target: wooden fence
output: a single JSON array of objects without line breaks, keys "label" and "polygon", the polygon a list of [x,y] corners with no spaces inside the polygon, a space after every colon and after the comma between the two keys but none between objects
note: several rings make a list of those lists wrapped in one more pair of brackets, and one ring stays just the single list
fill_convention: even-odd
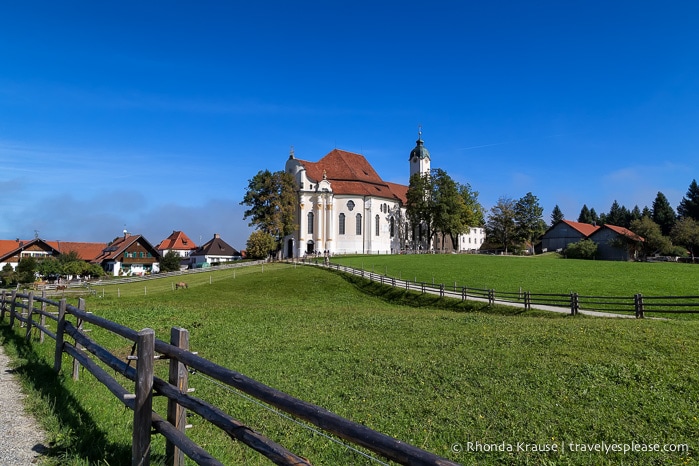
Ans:
[{"label": "wooden fence", "polygon": [[535,308],[544,310],[567,309],[571,315],[577,315],[582,309],[592,311],[609,313],[634,314],[636,318],[643,318],[646,313],[699,313],[699,296],[645,296],[640,293],[630,296],[589,296],[571,292],[566,294],[538,293],[520,290],[515,292],[497,291],[493,289],[483,289],[464,286],[429,283],[405,280],[333,263],[323,263],[308,261],[307,264],[322,266],[361,277],[389,286],[462,300],[474,300],[494,304],[513,305],[529,310]]},{"label": "wooden fence", "polygon": [[[133,411],[132,465],[149,465],[152,429],[166,438],[166,460],[168,465],[184,466],[185,455],[200,465],[222,465],[219,461],[185,435],[186,410],[193,411],[234,439],[245,444],[279,465],[310,465],[309,461],[249,428],[217,407],[190,395],[188,384],[188,369],[197,371],[340,438],[367,449],[399,464],[420,465],[457,465],[455,463],[339,416],[320,407],[290,396],[234,371],[218,365],[189,351],[189,335],[186,329],[174,327],[171,331],[169,343],[156,339],[153,329],[137,331],[87,312],[84,299],[79,299],[77,307],[68,304],[65,298],[57,301],[33,294],[2,290],[0,300],[0,323],[8,315],[10,329],[19,321],[25,329],[25,338],[30,341],[33,331],[39,331],[39,341],[43,342],[46,334],[55,341],[54,370],[61,371],[64,352],[73,357],[72,374],[77,381],[80,366],[84,367],[122,403]],[[99,327],[134,342],[132,354],[124,362],[86,335],[85,322]],[[154,359],[170,359],[168,381],[154,376]],[[152,410],[152,397],[156,394],[168,398],[167,414],[165,418]],[[104,369],[103,365],[136,384],[133,391],[127,389]]]}]

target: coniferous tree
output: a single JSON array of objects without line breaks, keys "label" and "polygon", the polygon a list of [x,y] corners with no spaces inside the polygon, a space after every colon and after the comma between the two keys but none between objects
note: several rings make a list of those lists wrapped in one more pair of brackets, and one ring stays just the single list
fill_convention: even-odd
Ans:
[{"label": "coniferous tree", "polygon": [[589,209],[586,204],[584,204],[581,210],[577,221],[583,223],[593,223],[593,220]]},{"label": "coniferous tree", "polygon": [[652,205],[652,214],[651,219],[660,226],[663,235],[669,235],[676,222],[676,214],[666,197],[662,192],[658,192],[656,197]]},{"label": "coniferous tree", "polygon": [[625,225],[628,211],[625,212],[625,208],[622,208],[616,200],[614,200],[609,212],[606,216],[605,224],[608,224],[618,226],[629,226]]},{"label": "coniferous tree", "polygon": [[558,205],[555,205],[552,211],[551,216],[551,225],[554,225],[561,221],[565,218],[563,213],[559,207]]},{"label": "coniferous tree", "polygon": [[652,218],[652,211],[647,207],[649,206],[644,206],[644,208],[642,212],[642,217],[645,217]]},{"label": "coniferous tree", "polygon": [[686,194],[680,202],[677,209],[677,214],[682,218],[692,218],[695,220],[699,220],[699,186],[695,180],[693,180],[690,185]]},{"label": "coniferous tree", "polygon": [[592,220],[591,224],[600,224],[601,222],[599,215],[597,213],[594,208],[590,208],[590,216]]}]

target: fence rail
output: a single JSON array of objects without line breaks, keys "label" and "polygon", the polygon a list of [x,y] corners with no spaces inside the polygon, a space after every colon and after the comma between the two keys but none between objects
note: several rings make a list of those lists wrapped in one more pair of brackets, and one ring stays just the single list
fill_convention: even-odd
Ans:
[{"label": "fence rail", "polygon": [[[699,313],[699,296],[646,296],[639,293],[632,296],[589,296],[571,292],[566,294],[544,293],[534,293],[522,290],[515,292],[473,288],[466,286],[448,285],[405,280],[377,273],[333,263],[325,262],[322,266],[360,277],[389,286],[456,299],[486,302],[491,305],[498,304],[520,306],[527,310],[534,309],[551,310],[559,312],[569,311],[572,316],[581,312],[616,313],[622,315],[632,314],[637,318],[643,318],[646,313]],[[308,261],[304,264],[321,266],[318,262]]]},{"label": "fence rail", "polygon": [[[17,321],[26,328],[24,337],[29,341],[33,331],[38,331],[41,342],[46,334],[55,341],[54,371],[61,372],[64,352],[73,358],[72,376],[78,381],[80,366],[84,367],[122,403],[134,412],[132,447],[132,465],[149,465],[152,430],[166,438],[166,461],[168,465],[182,466],[187,456],[199,465],[222,465],[219,461],[185,435],[186,409],[194,412],[223,431],[230,437],[245,444],[279,465],[310,465],[309,461],[250,428],[213,405],[189,394],[188,369],[194,370],[343,439],[400,464],[421,465],[457,465],[451,461],[339,416],[318,406],[293,397],[232,370],[216,364],[189,351],[189,334],[186,329],[172,327],[169,343],[156,339],[153,329],[135,330],[85,311],[85,299],[79,298],[77,307],[69,304],[65,298],[58,301],[47,299],[45,290],[39,297],[32,292],[24,293],[2,290],[0,298],[0,323],[8,316],[11,330]],[[84,327],[86,323],[93,325],[134,342],[134,352],[124,362],[88,336]],[[168,381],[154,376],[154,359],[170,359]],[[165,419],[152,410],[152,398],[155,394],[168,398],[167,415]],[[125,379],[135,383],[133,391],[128,390],[93,358],[97,360]],[[55,328],[55,332],[46,325],[47,318]]]}]

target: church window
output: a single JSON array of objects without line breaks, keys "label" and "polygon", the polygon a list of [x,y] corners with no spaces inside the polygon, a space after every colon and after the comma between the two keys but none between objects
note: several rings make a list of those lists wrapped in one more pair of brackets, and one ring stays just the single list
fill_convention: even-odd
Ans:
[{"label": "church window", "polygon": [[345,214],[343,213],[342,212],[339,216],[339,233],[340,235],[344,235],[345,233]]},{"label": "church window", "polygon": [[362,233],[362,215],[358,213],[357,215],[356,213],[356,233],[357,235],[361,235]]},{"label": "church window", "polygon": [[375,235],[378,236],[380,235],[380,216],[377,214],[375,217]]},{"label": "church window", "polygon": [[394,218],[391,218],[390,221],[390,236],[393,237],[395,236],[395,222]]},{"label": "church window", "polygon": [[313,212],[309,212],[308,215],[308,226],[307,233],[309,234],[313,234],[314,215]]},{"label": "church window", "polygon": [[352,211],[354,209],[355,205],[355,203],[351,200],[347,202],[347,207],[349,211]]}]

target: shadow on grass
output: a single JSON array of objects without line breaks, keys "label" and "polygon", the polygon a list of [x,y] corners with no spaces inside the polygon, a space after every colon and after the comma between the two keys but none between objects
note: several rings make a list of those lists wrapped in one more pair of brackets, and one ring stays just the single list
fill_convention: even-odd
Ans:
[{"label": "shadow on grass", "polygon": [[29,388],[31,397],[40,399],[40,407],[33,406],[34,412],[40,411],[42,416],[53,416],[58,424],[57,431],[49,431],[48,436],[51,441],[46,449],[41,452],[50,464],[64,464],[71,461],[77,464],[94,464],[125,465],[131,464],[131,448],[109,442],[104,433],[72,393],[63,386],[64,375],[53,372],[53,367],[48,365],[36,352],[32,345],[14,331],[5,323],[0,323],[0,342],[6,349],[7,355],[17,364],[13,371],[21,379],[24,386]]},{"label": "shadow on grass", "polygon": [[421,293],[375,282],[363,277],[331,270],[335,273],[338,273],[343,279],[350,283],[363,293],[379,298],[389,303],[417,308],[426,308],[448,310],[458,312],[479,312],[494,315],[510,316],[525,315],[529,317],[558,318],[566,318],[567,314],[562,314],[537,310],[527,310],[513,306],[493,305],[484,302],[468,300],[463,300],[440,296],[428,293]]}]

